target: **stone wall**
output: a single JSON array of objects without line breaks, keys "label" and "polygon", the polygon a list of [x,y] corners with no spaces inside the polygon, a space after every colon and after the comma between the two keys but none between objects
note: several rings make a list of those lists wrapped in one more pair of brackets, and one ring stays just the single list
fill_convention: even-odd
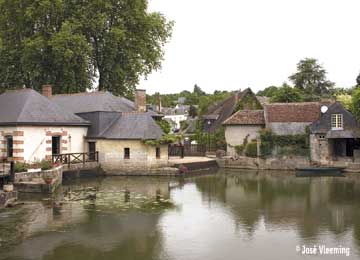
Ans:
[{"label": "stone wall", "polygon": [[301,167],[309,167],[310,163],[309,159],[305,157],[299,157],[295,156],[290,158],[289,157],[264,159],[258,158],[240,157],[235,160],[227,158],[225,159],[218,159],[218,165],[223,168],[232,168],[247,169],[270,170],[294,170]]},{"label": "stone wall", "polygon": [[[50,170],[45,171],[29,172],[16,173],[15,178],[14,185],[19,192],[34,193],[50,193],[54,192],[57,187],[62,184],[63,172],[63,166],[58,167]],[[50,184],[46,184],[43,179],[44,176],[49,176],[53,178],[53,182]]]},{"label": "stone wall", "polygon": [[267,124],[267,128],[271,129],[274,134],[281,135],[287,135],[304,134],[305,132],[306,127],[310,125],[312,123],[305,123],[307,122],[301,123],[297,122],[287,123],[281,123],[275,122],[277,123],[269,123]]},{"label": "stone wall", "polygon": [[227,154],[231,156],[233,156],[236,154],[235,150],[235,146],[240,145],[242,145],[245,138],[249,135],[248,139],[248,143],[249,142],[254,139],[257,139],[259,135],[259,131],[263,128],[261,126],[249,125],[250,126],[244,125],[229,125],[231,126],[226,126],[225,131],[225,135],[227,146]]},{"label": "stone wall", "polygon": [[[99,161],[103,170],[107,173],[115,174],[125,172],[129,173],[133,172],[140,173],[138,172],[144,173],[168,166],[168,145],[160,145],[160,158],[156,158],[156,147],[154,146],[145,145],[142,141],[138,140],[97,140],[96,143],[97,150],[99,151]],[[124,158],[124,148],[130,148],[130,158],[128,159]]]}]

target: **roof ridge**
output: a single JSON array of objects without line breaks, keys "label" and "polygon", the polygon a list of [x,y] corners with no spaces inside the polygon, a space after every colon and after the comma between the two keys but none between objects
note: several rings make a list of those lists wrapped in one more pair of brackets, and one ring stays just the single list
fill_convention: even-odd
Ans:
[{"label": "roof ridge", "polygon": [[[20,112],[17,118],[17,120],[18,122],[20,118],[23,113],[24,113],[25,109],[25,108],[29,102],[30,99],[28,95],[26,98],[26,99],[25,103],[24,103]],[[38,93],[35,91],[30,91],[30,94],[33,94],[34,92]]]},{"label": "roof ridge", "polygon": [[116,122],[121,118],[121,113],[118,114],[120,115],[117,115],[115,119],[109,124],[107,128],[105,128],[100,134],[99,132],[99,136],[101,136],[112,127],[115,123]]},{"label": "roof ridge", "polygon": [[81,92],[73,93],[68,93],[56,94],[51,97],[62,96],[69,96],[84,95],[98,94],[103,93],[110,93],[107,91],[100,90],[100,91]]}]

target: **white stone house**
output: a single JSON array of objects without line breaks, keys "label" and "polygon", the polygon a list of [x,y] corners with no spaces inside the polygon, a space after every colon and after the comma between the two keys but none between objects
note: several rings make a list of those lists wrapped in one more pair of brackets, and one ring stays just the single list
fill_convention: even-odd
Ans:
[{"label": "white stone house", "polygon": [[2,159],[7,158],[11,158],[15,161],[23,161],[30,162],[39,161],[45,159],[51,159],[52,154],[67,153],[79,153],[83,152],[85,148],[84,141],[90,123],[83,119],[69,112],[65,111],[60,107],[52,102],[46,97],[31,89],[18,89],[20,90],[8,91],[0,96],[0,135],[1,151],[0,156]]},{"label": "white stone house", "polygon": [[234,156],[236,153],[235,146],[242,145],[246,139],[248,143],[252,140],[257,139],[259,135],[259,131],[265,126],[264,114],[264,110],[240,110],[234,114],[226,120],[224,121],[223,125],[225,128],[225,135],[227,146],[227,151],[228,155]]},{"label": "white stone house", "polygon": [[49,160],[56,154],[98,152],[100,161],[105,168],[114,169],[130,169],[138,167],[142,169],[167,165],[168,159],[168,152],[167,145],[147,145],[145,141],[161,139],[163,132],[156,122],[157,114],[146,112],[145,90],[137,90],[134,102],[121,97],[115,96],[108,92],[81,93],[65,95],[52,95],[52,86],[43,86],[43,95],[31,89],[22,89],[6,92],[0,96],[0,159],[10,158],[16,161],[34,162],[45,159]]}]

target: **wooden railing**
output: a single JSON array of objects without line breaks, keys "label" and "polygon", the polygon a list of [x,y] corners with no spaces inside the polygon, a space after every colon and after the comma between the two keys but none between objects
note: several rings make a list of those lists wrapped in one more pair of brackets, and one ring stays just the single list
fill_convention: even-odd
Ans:
[{"label": "wooden railing", "polygon": [[52,160],[53,164],[68,164],[70,167],[70,164],[76,164],[81,163],[85,164],[87,162],[97,162],[99,161],[98,152],[91,152],[87,153],[70,153],[62,154],[52,155]]}]

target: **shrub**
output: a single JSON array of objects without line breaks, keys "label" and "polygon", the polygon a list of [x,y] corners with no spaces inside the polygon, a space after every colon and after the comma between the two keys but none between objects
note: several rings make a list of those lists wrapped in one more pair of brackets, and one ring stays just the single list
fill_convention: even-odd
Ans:
[{"label": "shrub", "polygon": [[40,167],[42,171],[43,171],[47,170],[52,169],[53,166],[51,162],[46,160],[42,160],[40,163]]},{"label": "shrub", "polygon": [[235,150],[237,154],[238,155],[240,155],[238,156],[242,155],[245,147],[244,145],[237,145],[235,146]]},{"label": "shrub", "polygon": [[253,158],[257,157],[257,142],[251,142],[249,143],[248,143],[245,149],[245,155],[248,157],[253,157]]},{"label": "shrub", "polygon": [[16,162],[14,166],[14,169],[15,173],[24,172],[26,172],[29,167],[30,166],[26,163],[22,162]]}]

